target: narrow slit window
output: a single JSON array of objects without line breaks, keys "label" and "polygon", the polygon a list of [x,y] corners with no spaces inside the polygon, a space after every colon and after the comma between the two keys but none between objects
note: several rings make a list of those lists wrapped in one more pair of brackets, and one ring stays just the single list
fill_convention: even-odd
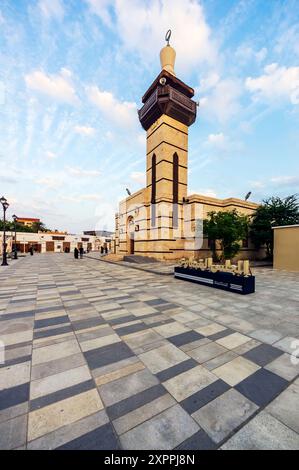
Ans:
[{"label": "narrow slit window", "polygon": [[179,161],[177,153],[175,153],[173,157],[173,228],[177,228],[178,226],[178,187],[179,181],[178,183],[179,173]]},{"label": "narrow slit window", "polygon": [[155,207],[156,201],[156,156],[155,153],[152,157],[152,178],[151,183],[152,187],[151,192],[151,225],[154,227],[156,223],[156,205]]}]

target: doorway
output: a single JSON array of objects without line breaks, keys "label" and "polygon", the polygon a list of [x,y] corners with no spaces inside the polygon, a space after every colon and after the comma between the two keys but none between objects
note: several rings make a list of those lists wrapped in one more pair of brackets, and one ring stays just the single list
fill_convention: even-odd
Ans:
[{"label": "doorway", "polygon": [[127,252],[129,255],[133,255],[134,253],[134,243],[135,229],[134,218],[131,216],[129,216],[127,220]]},{"label": "doorway", "polygon": [[[130,238],[130,253],[128,254],[134,254],[134,238]],[[134,234],[133,235],[134,237]]]},{"label": "doorway", "polygon": [[46,251],[49,252],[54,252],[54,241],[47,241],[46,244]]}]

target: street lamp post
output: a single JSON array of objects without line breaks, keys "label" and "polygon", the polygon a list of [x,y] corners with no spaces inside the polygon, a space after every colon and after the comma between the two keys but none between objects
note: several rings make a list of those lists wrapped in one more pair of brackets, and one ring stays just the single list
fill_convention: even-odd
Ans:
[{"label": "street lamp post", "polygon": [[14,259],[18,259],[17,250],[17,243],[16,226],[17,216],[14,214],[12,217],[14,221],[14,233],[15,231],[14,238]]},{"label": "street lamp post", "polygon": [[2,266],[8,266],[7,260],[6,241],[6,210],[8,209],[9,205],[9,204],[4,196],[3,195],[0,199],[0,203],[2,204],[3,210],[3,249]]}]

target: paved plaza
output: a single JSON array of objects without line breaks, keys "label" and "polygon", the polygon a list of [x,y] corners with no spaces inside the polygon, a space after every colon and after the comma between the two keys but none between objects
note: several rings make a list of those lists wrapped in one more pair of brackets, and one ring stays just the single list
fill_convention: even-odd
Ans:
[{"label": "paved plaza", "polygon": [[9,268],[0,268],[0,338],[5,345],[5,361],[0,368],[0,449],[9,449],[299,449],[299,364],[292,363],[291,358],[295,340],[299,338],[299,275],[263,269],[256,270],[257,292],[246,297],[174,279],[170,276],[147,272],[90,258],[75,260],[71,254],[45,254],[12,261]]}]

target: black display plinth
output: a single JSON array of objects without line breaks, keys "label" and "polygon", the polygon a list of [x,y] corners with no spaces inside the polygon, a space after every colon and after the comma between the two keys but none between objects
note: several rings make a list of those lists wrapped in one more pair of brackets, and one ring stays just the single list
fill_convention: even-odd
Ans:
[{"label": "black display plinth", "polygon": [[255,292],[255,276],[243,276],[235,275],[231,273],[218,271],[219,272],[212,272],[208,270],[200,270],[196,269],[179,267],[174,267],[174,276],[177,278],[201,284],[220,289],[245,295]]}]

